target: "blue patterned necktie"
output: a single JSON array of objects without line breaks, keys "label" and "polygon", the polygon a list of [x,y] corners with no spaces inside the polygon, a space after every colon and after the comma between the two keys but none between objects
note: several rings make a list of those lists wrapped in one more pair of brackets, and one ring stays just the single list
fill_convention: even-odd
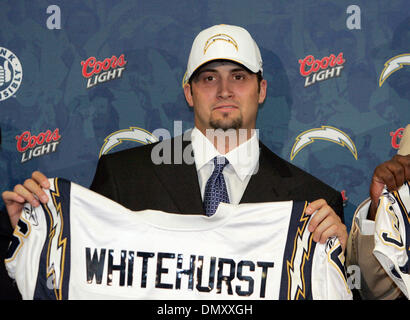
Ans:
[{"label": "blue patterned necktie", "polygon": [[206,184],[204,198],[204,206],[205,212],[207,216],[212,216],[216,211],[220,202],[230,203],[229,198],[224,177],[222,172],[224,168],[229,162],[225,157],[216,157],[213,159],[214,163],[214,170],[212,174],[208,180]]}]

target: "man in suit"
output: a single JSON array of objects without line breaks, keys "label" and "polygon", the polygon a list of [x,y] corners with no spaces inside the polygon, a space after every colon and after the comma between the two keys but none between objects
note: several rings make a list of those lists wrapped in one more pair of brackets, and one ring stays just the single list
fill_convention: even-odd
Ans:
[{"label": "man in suit", "polygon": [[[255,126],[258,107],[266,97],[267,83],[262,76],[262,60],[257,44],[246,30],[237,26],[218,25],[202,31],[194,40],[185,77],[184,92],[187,102],[194,110],[195,127],[188,137],[176,137],[169,142],[148,145],[103,156],[99,161],[95,177],[90,188],[95,191],[133,210],[154,209],[177,213],[204,214],[205,210],[203,205],[206,183],[212,173],[214,165],[212,159],[216,156],[225,155],[229,162],[223,172],[230,203],[259,202],[289,200],[306,200],[311,201],[308,212],[318,211],[311,223],[311,228],[314,233],[314,240],[324,242],[329,236],[337,235],[344,246],[347,239],[346,228],[342,222],[343,214],[341,197],[339,193],[312,176],[278,157],[258,141]],[[48,188],[48,182],[45,176],[39,172],[34,172],[31,178],[26,180],[23,185],[17,185],[13,192],[4,192],[3,197],[13,226],[18,218],[18,212],[23,202],[28,201],[35,205],[47,200],[40,187]],[[195,155],[193,163],[153,164],[153,151],[165,143],[169,143],[171,147],[180,143],[178,140],[183,140],[184,151],[192,147]],[[213,142],[207,131],[224,135],[233,133],[236,138],[233,143],[218,143],[216,136]],[[164,152],[171,150],[173,160],[176,148],[164,148]],[[245,133],[245,138],[239,141],[240,131]],[[231,140],[222,138],[222,142]]]},{"label": "man in suit", "polygon": [[[184,92],[188,105],[194,109],[195,128],[188,134],[165,141],[106,155],[100,159],[91,189],[133,210],[156,209],[172,213],[193,214],[211,214],[207,206],[209,194],[208,182],[216,175],[225,197],[230,203],[262,202],[288,200],[309,200],[308,214],[317,211],[310,224],[309,231],[313,232],[313,240],[323,242],[330,236],[338,236],[344,248],[347,240],[346,226],[342,223],[343,215],[342,200],[339,193],[314,177],[275,155],[258,140],[255,128],[258,107],[266,98],[267,82],[263,78],[262,60],[257,45],[247,31],[239,27],[220,25],[203,30],[195,39],[190,54],[184,85]],[[49,188],[47,179],[41,172],[36,172],[22,184],[2,194],[12,226],[16,224],[24,202],[28,201],[35,206],[48,200],[41,188]],[[192,161],[183,161],[179,163],[161,163],[161,154],[168,153],[170,159],[193,153]],[[215,173],[219,164],[214,160],[223,156],[228,161],[221,172]]]},{"label": "man in suit", "polygon": [[[190,134],[164,141],[103,156],[99,161],[91,189],[133,210],[156,209],[172,213],[195,214],[211,214],[203,203],[210,203],[207,199],[207,181],[214,173],[214,157],[224,156],[229,161],[218,178],[226,189],[225,193],[229,203],[261,202],[287,200],[311,200],[308,212],[318,211],[310,225],[314,240],[323,242],[330,236],[337,235],[344,247],[347,239],[346,228],[341,220],[343,216],[342,201],[339,193],[312,176],[278,157],[258,141],[255,126],[258,107],[266,97],[267,82],[262,77],[262,60],[256,43],[245,29],[239,27],[220,25],[205,30],[198,35],[193,44],[188,63],[184,92],[187,102],[194,110],[195,127]],[[47,179],[41,172],[36,172],[21,185],[16,185],[13,191],[4,191],[3,196],[12,226],[16,225],[25,200],[36,206],[48,200],[41,188],[49,188]],[[192,160],[179,163],[158,163],[155,155],[170,151],[172,160],[178,151],[188,154],[191,149],[194,154]],[[173,147],[183,145],[183,150]],[[233,133],[234,140],[227,139]],[[165,148],[167,142],[172,148]]]}]

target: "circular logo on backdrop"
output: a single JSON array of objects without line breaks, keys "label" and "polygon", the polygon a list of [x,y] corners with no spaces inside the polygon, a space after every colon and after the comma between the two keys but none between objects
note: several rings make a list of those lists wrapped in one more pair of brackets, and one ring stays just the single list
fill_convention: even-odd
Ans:
[{"label": "circular logo on backdrop", "polygon": [[20,62],[16,55],[11,51],[5,48],[0,47],[0,101],[6,100],[15,94],[15,93],[19,88],[22,81],[23,72],[22,71],[22,67]]}]

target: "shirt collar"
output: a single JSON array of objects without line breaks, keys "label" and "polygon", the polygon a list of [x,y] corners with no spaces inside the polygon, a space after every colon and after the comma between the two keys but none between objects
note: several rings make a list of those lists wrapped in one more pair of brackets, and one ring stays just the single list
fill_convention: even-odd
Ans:
[{"label": "shirt collar", "polygon": [[200,130],[195,127],[192,131],[191,137],[194,156],[197,171],[199,171],[202,167],[208,163],[216,156],[222,156],[226,157],[240,179],[243,180],[249,175],[253,174],[258,163],[259,157],[259,145],[257,131],[252,135],[252,137],[229,152],[224,155],[219,153],[214,146],[203,134]]}]

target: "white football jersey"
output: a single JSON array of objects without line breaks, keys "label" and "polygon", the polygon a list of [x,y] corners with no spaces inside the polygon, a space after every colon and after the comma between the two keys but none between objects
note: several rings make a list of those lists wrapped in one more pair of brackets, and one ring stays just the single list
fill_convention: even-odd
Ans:
[{"label": "white football jersey", "polygon": [[305,214],[306,202],[277,202],[233,205],[221,204],[214,216],[172,214],[154,210],[132,211],[98,194],[66,180],[57,178],[50,179],[51,189],[46,191],[50,199],[48,203],[37,208],[26,205],[14,233],[6,263],[9,276],[15,278],[23,299],[209,299],[352,299],[346,280],[342,248],[337,238],[331,238],[324,244],[316,244],[308,230],[309,216]]},{"label": "white football jersey", "polygon": [[407,182],[397,191],[389,193],[385,188],[380,198],[375,221],[375,243],[374,254],[385,270],[406,296],[410,299],[410,210],[410,193],[409,182]]}]

